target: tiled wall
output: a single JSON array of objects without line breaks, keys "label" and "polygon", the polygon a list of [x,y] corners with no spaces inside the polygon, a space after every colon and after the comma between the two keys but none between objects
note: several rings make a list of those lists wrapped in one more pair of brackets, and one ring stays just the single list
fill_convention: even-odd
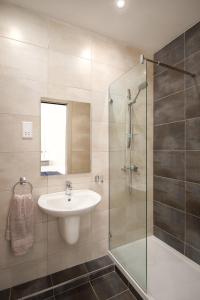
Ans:
[{"label": "tiled wall", "polygon": [[[57,22],[16,7],[1,4],[0,9],[0,146],[0,290],[65,268],[105,254],[108,247],[108,116],[107,93],[109,84],[116,78],[136,64],[138,60],[138,53],[112,40],[67,24]],[[35,230],[35,241],[34,246],[27,255],[20,257],[14,257],[11,252],[9,244],[5,241],[4,236],[6,221],[13,185],[21,176],[25,176],[33,183],[35,204],[40,194],[63,190],[66,178],[72,181],[74,188],[91,188],[101,193],[103,200],[94,213],[89,214],[82,218],[80,241],[74,246],[65,245],[58,232],[56,219],[48,218],[39,211],[36,203]],[[63,176],[40,177],[40,97],[90,102],[92,107],[92,172],[88,174]],[[33,121],[33,140],[21,140],[21,121]],[[94,174],[102,174],[104,178],[104,183],[100,185],[94,183]]]},{"label": "tiled wall", "polygon": [[187,75],[159,67],[155,67],[154,86],[154,195],[154,231],[155,235],[179,251],[198,263],[200,263],[200,75],[200,23],[187,31],[155,54],[155,58],[166,63],[185,69],[196,74],[195,79]]}]

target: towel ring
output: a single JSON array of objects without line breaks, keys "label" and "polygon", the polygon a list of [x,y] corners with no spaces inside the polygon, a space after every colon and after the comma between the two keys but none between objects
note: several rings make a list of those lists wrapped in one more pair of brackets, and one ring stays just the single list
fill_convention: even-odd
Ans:
[{"label": "towel ring", "polygon": [[13,191],[15,194],[15,190],[16,186],[20,184],[21,185],[23,185],[28,184],[30,186],[31,194],[33,190],[33,184],[32,186],[31,182],[27,181],[26,177],[20,177],[19,181],[15,183],[15,185],[13,187]]}]

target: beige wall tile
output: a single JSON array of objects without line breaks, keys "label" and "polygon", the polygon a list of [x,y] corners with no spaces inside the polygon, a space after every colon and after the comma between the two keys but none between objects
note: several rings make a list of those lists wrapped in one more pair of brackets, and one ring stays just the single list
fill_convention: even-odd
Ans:
[{"label": "beige wall tile", "polygon": [[55,51],[49,50],[49,83],[54,84],[61,84],[69,87],[73,87],[83,89],[90,89],[91,87],[91,62],[88,60],[60,53]]},{"label": "beige wall tile", "polygon": [[9,68],[13,68],[15,72],[18,76],[18,78],[25,78],[39,81],[43,81],[43,82],[47,80],[47,49],[42,48],[19,42],[15,40],[0,37],[0,66]]},{"label": "beige wall tile", "polygon": [[0,134],[0,152],[11,152],[14,150],[14,146],[13,137],[14,127],[13,116],[9,114],[0,114],[0,129],[1,127]]},{"label": "beige wall tile", "polygon": [[4,269],[0,269],[0,275],[1,273],[0,280],[0,290],[6,289],[12,286],[11,278],[10,273],[10,269],[8,268],[2,268]]},{"label": "beige wall tile", "polygon": [[48,47],[48,37],[47,22],[44,17],[37,16],[36,14],[19,7],[11,5],[5,5],[1,2],[0,11],[0,35],[1,35],[20,41],[34,44],[43,47]]},{"label": "beige wall tile", "polygon": [[64,100],[76,101],[81,102],[87,102],[87,103],[91,102],[91,91],[89,90],[77,88],[69,87],[66,86],[61,84],[54,84],[48,83],[47,88],[47,97],[52,98]]},{"label": "beige wall tile", "polygon": [[139,53],[138,51],[134,51],[130,48],[106,37],[103,37],[98,35],[94,35],[93,40],[92,57],[94,61],[102,63],[119,68],[120,68],[125,71],[129,70],[132,67],[139,62]]},{"label": "beige wall tile", "polygon": [[108,236],[109,227],[108,220],[108,215],[109,211],[108,210],[104,210],[100,211],[99,210],[95,210],[92,214],[92,240],[97,242],[105,239],[106,236]]},{"label": "beige wall tile", "polygon": [[112,180],[118,179],[119,180],[125,179],[126,177],[126,173],[121,169],[126,165],[125,156],[125,152],[123,151],[113,151],[111,152],[110,153],[110,158],[109,156],[110,166],[110,175]]},{"label": "beige wall tile", "polygon": [[47,180],[48,179],[44,178],[44,181],[46,181],[46,184],[44,184],[44,187],[35,187],[34,185],[33,192],[33,198],[35,202],[35,208],[34,213],[35,223],[38,223],[47,222],[47,215],[44,213],[42,211],[39,207],[38,204],[38,200],[40,196],[40,195],[47,194]]},{"label": "beige wall tile", "polygon": [[110,148],[110,151],[123,151],[126,145],[127,141],[126,127],[124,123],[110,123],[109,126],[109,134],[111,138]]},{"label": "beige wall tile", "polygon": [[92,151],[108,151],[108,123],[93,122],[92,127]]},{"label": "beige wall tile", "polygon": [[21,256],[14,256],[11,249],[10,244],[10,242],[5,240],[4,235],[2,232],[1,234],[0,244],[1,248],[0,265],[0,269],[9,267],[33,260],[42,259],[46,260],[47,246],[47,240],[42,240],[38,242],[35,242],[32,248],[25,255]]},{"label": "beige wall tile", "polygon": [[91,185],[91,189],[95,191],[100,194],[102,198],[100,203],[99,204],[95,209],[96,211],[103,210],[101,211],[110,209],[109,208],[109,186],[108,179],[104,179],[104,181],[103,183],[99,183],[93,182]]},{"label": "beige wall tile", "polygon": [[28,180],[32,182],[33,186],[41,187],[45,186],[47,182],[45,177],[40,176],[40,152],[18,152],[14,153],[0,153],[0,190],[7,190],[12,189],[13,185],[18,181],[21,176],[25,176]]},{"label": "beige wall tile", "polygon": [[108,238],[105,239],[98,242],[94,241],[93,242],[91,248],[92,246],[92,259],[93,259],[106,255],[108,250]]},{"label": "beige wall tile", "polygon": [[108,90],[110,84],[122,74],[123,74],[123,71],[109,66],[105,64],[101,63],[92,62],[92,89],[95,91],[99,91],[104,92]]},{"label": "beige wall tile", "polygon": [[49,48],[55,51],[79,57],[90,60],[91,58],[91,36],[90,32],[71,25],[66,23],[66,24],[61,23],[53,21],[49,21]]},{"label": "beige wall tile", "polygon": [[[13,73],[13,68],[12,70],[6,67],[0,74],[0,91],[1,95],[0,108],[0,113],[28,115],[39,116],[40,114],[40,98],[45,95],[45,85],[42,83],[37,81],[21,78],[17,75]],[[0,66],[0,70],[2,69]]]},{"label": "beige wall tile", "polygon": [[12,286],[13,286],[26,282],[42,277],[46,276],[47,272],[47,263],[46,259],[42,258],[43,259],[32,261],[26,262],[9,268],[9,274],[11,285]]},{"label": "beige wall tile", "polygon": [[94,152],[93,150],[92,157],[92,173],[94,178],[97,175],[103,175],[103,179],[105,180],[108,179],[108,152],[104,151]]},{"label": "beige wall tile", "polygon": [[10,191],[2,191],[4,192],[0,192],[0,233],[5,232],[5,231],[7,224],[7,218],[9,210],[10,203],[12,195],[12,192]]},{"label": "beige wall tile", "polygon": [[108,91],[104,92],[92,91],[91,95],[92,109],[92,120],[95,122],[102,122],[107,123],[108,121]]}]

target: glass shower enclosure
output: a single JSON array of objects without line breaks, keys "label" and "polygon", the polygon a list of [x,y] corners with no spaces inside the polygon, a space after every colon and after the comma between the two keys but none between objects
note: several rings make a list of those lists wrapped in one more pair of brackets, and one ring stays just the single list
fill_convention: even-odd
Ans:
[{"label": "glass shower enclosure", "polygon": [[147,85],[146,64],[139,64],[111,84],[109,91],[109,180],[110,184],[109,189],[109,197],[110,201],[109,214],[109,231],[110,229],[109,247],[110,253],[119,265],[138,285],[145,292],[147,288],[147,165],[146,161],[147,153]]}]

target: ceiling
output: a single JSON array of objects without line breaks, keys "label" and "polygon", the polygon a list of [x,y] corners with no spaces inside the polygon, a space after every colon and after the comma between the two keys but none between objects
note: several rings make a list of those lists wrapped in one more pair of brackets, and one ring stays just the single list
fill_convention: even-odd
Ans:
[{"label": "ceiling", "polygon": [[131,46],[135,47],[142,50],[146,53],[151,54],[157,51],[161,48],[200,20],[200,0],[126,0],[126,6],[122,9],[118,9],[115,4],[115,0],[27,0],[5,0],[8,2],[16,4],[33,10],[63,21],[67,22],[89,29],[124,42]]}]

